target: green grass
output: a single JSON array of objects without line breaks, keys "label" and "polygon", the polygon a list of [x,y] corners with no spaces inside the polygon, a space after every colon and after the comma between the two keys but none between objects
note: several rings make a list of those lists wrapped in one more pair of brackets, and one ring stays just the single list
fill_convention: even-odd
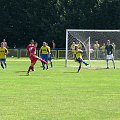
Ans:
[{"label": "green grass", "polygon": [[[0,120],[120,120],[120,68],[120,61],[116,61],[117,66],[118,68],[114,70],[113,68],[108,70],[100,68],[101,69],[82,69],[80,73],[76,73],[77,68],[64,68],[64,61],[57,60],[53,61],[54,68],[47,70],[43,70],[38,66],[42,65],[38,61],[35,67],[36,71],[31,73],[29,77],[25,75],[29,65],[29,61],[26,59],[12,59],[8,59],[7,64],[8,64],[8,68],[4,70],[0,69]],[[105,61],[93,61],[90,65],[97,66],[105,66]]]}]

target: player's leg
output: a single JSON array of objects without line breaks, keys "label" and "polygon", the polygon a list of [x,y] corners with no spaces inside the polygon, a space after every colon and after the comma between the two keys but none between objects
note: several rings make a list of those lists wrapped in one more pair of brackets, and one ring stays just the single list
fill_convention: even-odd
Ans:
[{"label": "player's leg", "polygon": [[81,62],[87,66],[88,65],[90,65],[86,62],[82,60],[84,59],[81,58],[79,58]]},{"label": "player's leg", "polygon": [[53,55],[49,54],[48,59],[50,61],[51,69],[53,67],[52,60],[52,56]]},{"label": "player's leg", "polygon": [[31,70],[34,71],[35,71],[34,66],[33,66]]},{"label": "player's leg", "polygon": [[78,73],[81,69],[81,62],[79,62]]},{"label": "player's leg", "polygon": [[113,57],[112,61],[114,69],[115,69],[115,62]]},{"label": "player's leg", "polygon": [[106,58],[106,62],[107,68],[105,69],[109,69],[108,60],[109,62],[110,56],[111,55],[107,55]]},{"label": "player's leg", "polygon": [[43,70],[45,70],[45,64],[43,62],[42,65]]},{"label": "player's leg", "polygon": [[105,69],[109,69],[108,63],[108,59],[106,59],[106,62],[107,68]]},{"label": "player's leg", "polygon": [[113,64],[114,70],[115,68],[115,63],[113,54],[111,54],[111,59]]},{"label": "player's leg", "polygon": [[31,64],[28,69],[27,74],[28,76],[31,69],[32,71],[33,69],[33,68],[35,64],[36,63],[31,63]]},{"label": "player's leg", "polygon": [[51,69],[53,66],[52,59],[51,61],[50,59]]},{"label": "player's leg", "polygon": [[35,59],[32,55],[30,59],[31,59],[31,64],[28,69],[27,74],[28,75],[30,74],[28,73],[32,70],[33,71],[34,70],[34,66],[36,63],[37,59]]},{"label": "player's leg", "polygon": [[6,62],[4,62],[5,68],[7,68],[7,66]]},{"label": "player's leg", "polygon": [[45,61],[47,62],[46,66],[46,70],[48,70],[48,54],[45,54]]},{"label": "player's leg", "polygon": [[39,57],[35,55],[33,57],[35,62],[38,60],[43,63],[46,64],[48,64],[46,61]]},{"label": "player's leg", "polygon": [[90,65],[84,61],[82,61],[84,65],[85,63],[86,67],[88,65]]},{"label": "player's leg", "polygon": [[82,58],[81,60],[81,58],[77,58],[76,60],[79,64],[78,71],[77,71],[78,73],[81,69]]},{"label": "player's leg", "polygon": [[[42,61],[42,65],[43,71],[45,69],[45,65]],[[45,59],[45,55],[43,53],[41,56],[44,61]]]},{"label": "player's leg", "polygon": [[[33,61],[33,57],[31,56],[29,56],[29,58],[31,61],[32,62]],[[29,70],[34,71],[35,71],[34,66],[33,67],[33,68]]]},{"label": "player's leg", "polygon": [[32,70],[34,68],[30,65],[28,69],[27,74],[29,75],[30,70]]},{"label": "player's leg", "polygon": [[46,70],[48,70],[48,64],[46,64]]},{"label": "player's leg", "polygon": [[2,61],[0,61],[2,69],[3,68],[4,70],[4,66]]},{"label": "player's leg", "polygon": [[5,69],[7,67],[6,60],[5,58],[4,61],[5,62],[3,62],[5,66]]}]

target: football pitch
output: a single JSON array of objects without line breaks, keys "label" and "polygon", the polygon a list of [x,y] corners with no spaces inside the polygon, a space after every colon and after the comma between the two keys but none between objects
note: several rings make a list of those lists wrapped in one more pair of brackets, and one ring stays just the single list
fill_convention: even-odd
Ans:
[{"label": "football pitch", "polygon": [[[49,70],[42,70],[39,60],[35,66],[35,72],[31,72],[29,76],[26,75],[26,72],[29,66],[30,62],[28,59],[22,59],[8,58],[7,63],[8,67],[4,70],[0,67],[0,120],[120,120],[120,61],[116,61],[116,69],[112,69],[112,63],[110,69],[104,69],[106,65],[105,61],[92,61],[90,65],[95,67],[91,68],[82,68],[81,73],[76,73],[78,68],[72,67],[66,68],[64,60],[53,60],[53,68],[49,68]],[[74,61],[72,64],[76,64]]]}]

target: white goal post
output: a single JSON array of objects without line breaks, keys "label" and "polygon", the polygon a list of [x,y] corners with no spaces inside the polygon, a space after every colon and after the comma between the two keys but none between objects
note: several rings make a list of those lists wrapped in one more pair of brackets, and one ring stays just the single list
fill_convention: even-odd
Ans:
[{"label": "white goal post", "polygon": [[[70,66],[69,62],[69,61],[73,61],[73,53],[71,47],[72,43],[75,42],[75,44],[81,43],[82,45],[82,47],[84,51],[85,60],[89,60],[94,59],[92,56],[93,52],[92,54],[93,50],[94,52],[93,47],[91,47],[95,41],[99,41],[100,44],[101,42],[101,40],[105,42],[105,44],[108,39],[112,41],[112,42],[119,40],[120,40],[120,30],[97,30],[91,29],[93,30],[85,29],[66,29],[66,49],[65,64],[66,67],[71,66],[72,64]],[[100,59],[102,59],[101,57]]]}]

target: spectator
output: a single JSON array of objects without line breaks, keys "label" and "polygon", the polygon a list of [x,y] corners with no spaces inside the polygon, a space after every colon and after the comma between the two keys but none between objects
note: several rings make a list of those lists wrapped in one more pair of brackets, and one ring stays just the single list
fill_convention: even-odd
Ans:
[{"label": "spectator", "polygon": [[55,42],[54,41],[53,39],[52,42],[52,49],[55,50],[56,46]]},{"label": "spectator", "polygon": [[102,58],[106,59],[105,58],[105,50],[106,52],[105,48],[106,46],[104,42],[103,44],[100,48],[102,54]]},{"label": "spectator", "polygon": [[99,41],[96,41],[93,47],[94,49],[94,55],[95,59],[99,59],[99,50],[100,46],[98,42]]},{"label": "spectator", "polygon": [[115,43],[112,43],[113,49],[113,53],[115,57],[115,53],[116,47]]},{"label": "spectator", "polygon": [[2,41],[3,47],[8,48],[8,47],[7,43],[5,39],[3,39],[3,43]]}]

